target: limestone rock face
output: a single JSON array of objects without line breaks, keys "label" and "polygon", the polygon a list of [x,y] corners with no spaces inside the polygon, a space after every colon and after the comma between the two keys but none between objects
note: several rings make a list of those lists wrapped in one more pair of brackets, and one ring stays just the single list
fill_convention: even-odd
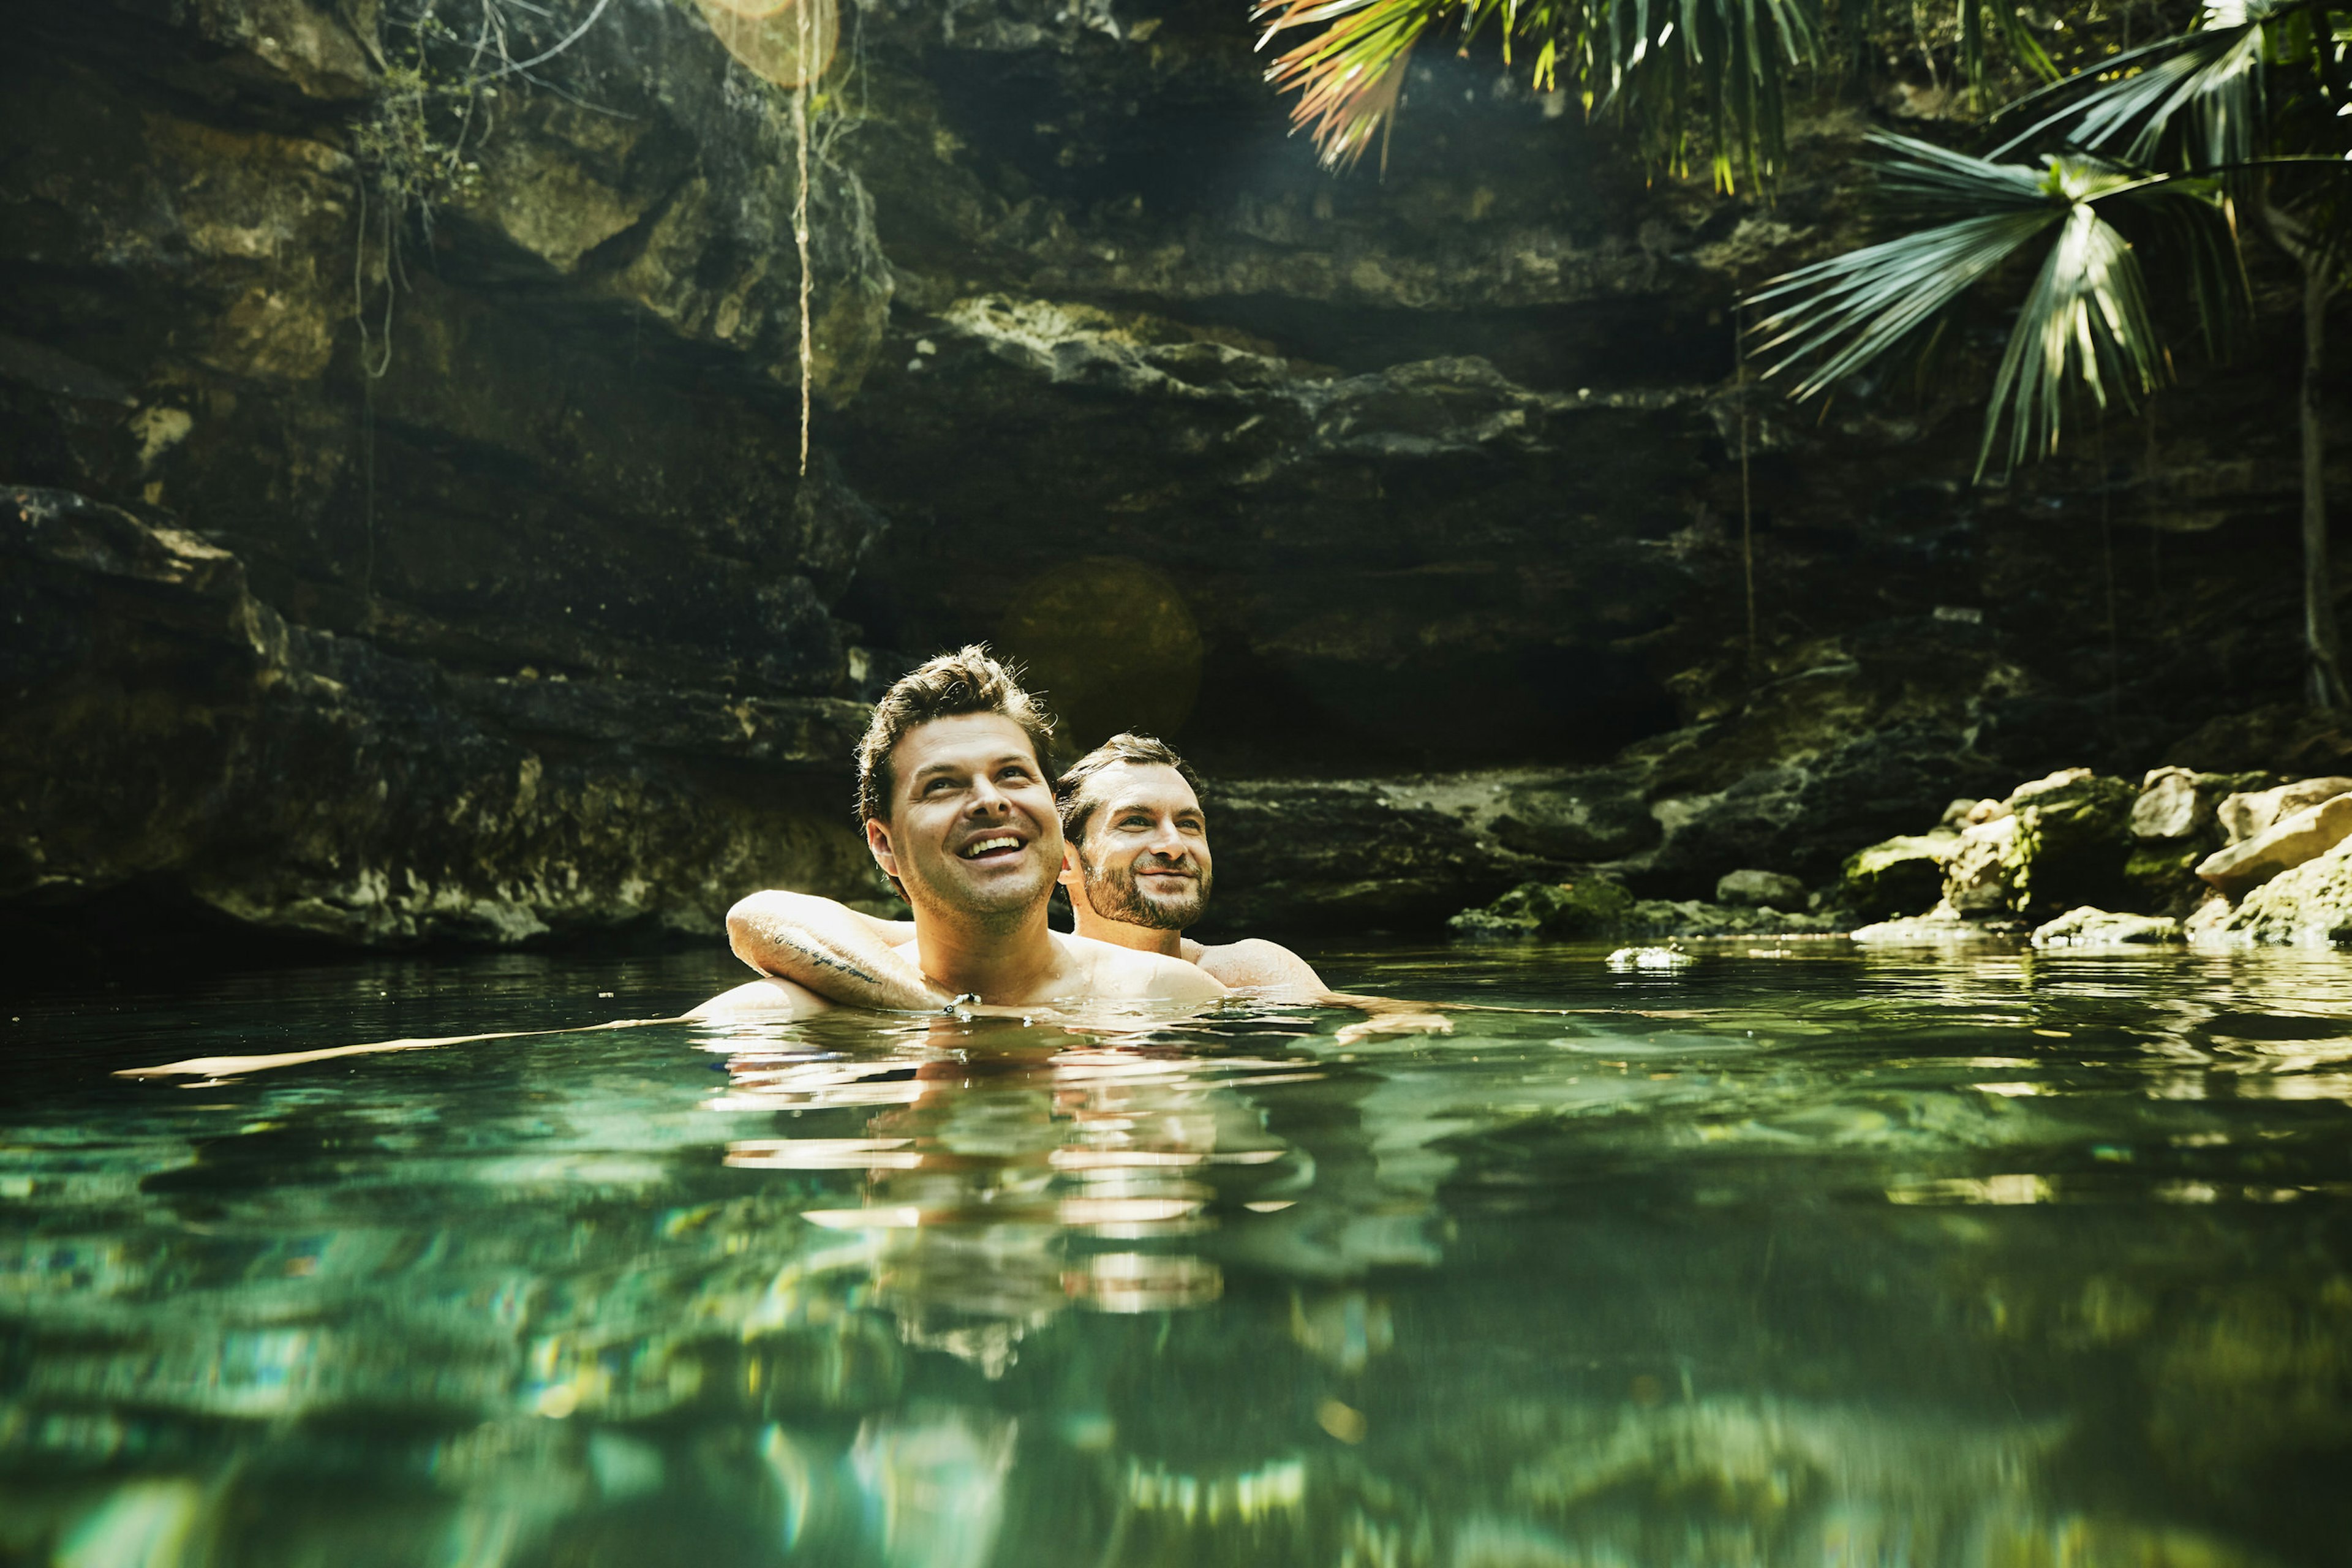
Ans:
[{"label": "limestone rock face", "polygon": [[[1650,900],[1691,902],[1744,867],[1827,883],[1848,854],[2053,765],[2241,767],[2348,753],[2323,725],[2206,721],[2294,688],[2293,556],[2272,529],[2281,445],[2279,355],[2252,354],[2176,395],[2165,442],[2122,527],[2150,530],[2113,668],[2090,531],[2067,526],[2111,480],[2069,457],[1997,491],[1968,488],[1974,410],[1858,385],[1819,410],[1736,389],[1730,324],[1740,290],[1857,237],[1848,184],[1862,118],[1808,122],[1769,207],[1650,174],[1613,132],[1475,61],[1424,50],[1385,176],[1329,177],[1286,128],[1244,8],[1225,1],[863,6],[803,149],[783,99],[731,60],[692,7],[626,1],[483,108],[465,178],[393,211],[380,132],[399,100],[385,7],[309,0],[103,0],[40,9],[0,61],[0,482],[82,495],[226,553],[285,636],[371,715],[397,710],[541,757],[542,802],[559,775],[686,778],[695,801],[846,791],[845,765],[812,760],[837,713],[934,648],[983,637],[1045,663],[1019,631],[1051,623],[1066,647],[1114,647],[1136,616],[1116,595],[1049,616],[1090,560],[1149,585],[1173,652],[1090,707],[1108,724],[1147,712],[1215,776],[1247,780],[1219,821],[1220,921],[1408,925],[1597,866]],[[124,877],[252,860],[237,906],[268,925],[336,894],[384,829],[341,797],[492,798],[393,768],[394,748],[281,786],[320,790],[305,867],[207,809]],[[576,902],[497,894],[552,930],[640,918],[627,883],[585,870]],[[809,153],[814,452],[802,474],[797,164]],[[208,798],[194,742],[147,761],[149,807]],[[190,702],[197,668],[124,667],[125,704]],[[508,16],[520,48],[551,47],[588,14],[567,3]],[[527,858],[469,879],[453,838],[432,887],[528,883]],[[26,763],[23,788],[46,800],[97,786]],[[318,918],[360,940],[407,940],[402,920]],[[2056,847],[2033,861],[2032,900],[2063,891]],[[1039,669],[1048,690],[1099,671]]]},{"label": "limestone rock face", "polygon": [[243,561],[184,531],[63,493],[20,489],[0,492],[0,599],[14,632],[0,663],[0,904],[30,921],[110,889],[147,889],[138,908],[151,923],[184,921],[190,905],[261,929],[373,946],[446,941],[498,945],[593,930],[717,936],[725,909],[748,886],[786,882],[859,896],[870,890],[862,850],[828,775],[864,721],[858,704],[631,686],[456,678],[360,640],[294,626],[252,595]]}]

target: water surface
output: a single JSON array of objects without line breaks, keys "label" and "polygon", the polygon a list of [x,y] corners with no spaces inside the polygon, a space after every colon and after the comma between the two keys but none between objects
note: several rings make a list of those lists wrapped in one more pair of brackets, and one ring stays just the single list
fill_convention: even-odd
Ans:
[{"label": "water surface", "polygon": [[1463,1015],[1454,1037],[1337,1043],[1349,1013],[1251,1010],[1111,1031],[832,1016],[803,1026],[581,1033],[314,1065],[196,1085],[110,1079],[109,1069],[178,1058],[668,1014],[738,977],[721,957],[383,962],[12,1001],[0,1129],[0,1563],[84,1564],[824,1564],[853,1568],[1254,1563],[1456,1568],[2342,1563],[2352,1534],[2352,961],[2328,954],[1890,954],[1811,942],[1708,946],[1688,969],[1616,973],[1590,947],[1350,948],[1312,953],[1328,979],[1360,990],[1530,1010]]}]

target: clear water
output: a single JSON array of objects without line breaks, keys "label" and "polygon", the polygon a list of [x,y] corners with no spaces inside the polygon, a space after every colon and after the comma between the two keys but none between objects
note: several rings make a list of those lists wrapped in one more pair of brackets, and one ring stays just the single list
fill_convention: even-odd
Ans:
[{"label": "clear water", "polygon": [[1343,1014],[1237,1015],[1113,1037],[1016,1026],[829,1018],[800,1027],[584,1033],[315,1065],[200,1087],[112,1079],[107,1069],[182,1057],[667,1013],[735,978],[720,958],[387,963],[8,1003],[0,1156],[0,1562],[67,1564],[836,1564],[848,1568],[1252,1563],[1455,1568],[2338,1563],[2352,1556],[2352,961],[2327,955],[1893,955],[1808,942],[1727,946],[1677,973],[1612,973],[1593,949],[1353,949],[1316,953],[1328,977],[1370,991],[1544,1010],[1467,1015],[1454,1037],[1337,1046]]}]

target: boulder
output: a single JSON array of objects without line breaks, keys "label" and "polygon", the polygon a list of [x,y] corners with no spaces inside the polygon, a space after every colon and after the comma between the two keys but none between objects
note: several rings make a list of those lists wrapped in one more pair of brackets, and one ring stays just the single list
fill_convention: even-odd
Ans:
[{"label": "boulder", "polygon": [[2140,795],[2132,805],[2128,829],[2137,841],[2178,840],[2205,836],[2215,829],[2218,803],[2234,792],[2260,786],[2265,780],[2262,774],[2201,773],[2183,767],[2155,768],[2145,775]]},{"label": "boulder", "polygon": [[2073,910],[2034,930],[2031,939],[2034,947],[2104,947],[2158,944],[2182,940],[2181,922],[2172,918],[2114,912],[2086,906]]},{"label": "boulder", "polygon": [[2235,793],[2261,789],[2272,782],[2271,776],[2257,773],[2214,773],[2168,765],[2151,770],[2144,778],[2141,793],[2133,805],[2128,825],[2133,842],[2123,874],[2133,908],[2177,917],[2186,915],[2209,889],[2195,875],[2195,866],[2225,840],[2218,806]]},{"label": "boulder", "polygon": [[2330,850],[2352,834],[2352,791],[2299,810],[2255,836],[2231,844],[2199,863],[2195,874],[2224,894],[2237,899],[2277,876]]},{"label": "boulder", "polygon": [[1933,834],[1895,837],[1853,853],[1843,862],[1836,900],[1841,906],[1864,918],[1888,916],[1931,907],[1942,893],[1946,866],[1961,843],[1961,835],[1939,830]]},{"label": "boulder", "polygon": [[1621,885],[1603,878],[1591,877],[1557,884],[1526,882],[1484,908],[1463,910],[1448,923],[1459,934],[1486,937],[1538,937],[1562,939],[1613,934],[1622,927],[1635,906],[1632,895]]},{"label": "boulder", "polygon": [[2352,791],[2352,777],[2326,776],[2304,779],[2268,789],[2230,795],[2220,803],[2217,815],[2228,845],[2235,845],[2258,837],[2291,815]]},{"label": "boulder", "polygon": [[1718,880],[1716,890],[1717,902],[1726,905],[1786,910],[1803,908],[1808,893],[1801,880],[1786,874],[1759,869],[1738,869],[1727,874]]},{"label": "boulder", "polygon": [[2189,921],[2191,939],[2216,945],[2270,945],[2324,947],[2352,941],[2352,838],[2347,838],[2319,855],[2284,871],[2252,890],[2221,919],[2202,909]]},{"label": "boulder", "polygon": [[2128,891],[2122,878],[2130,844],[2128,818],[2138,792],[2126,781],[2079,768],[2060,771],[2016,788],[2006,800],[2018,824],[2015,838],[2001,853],[2010,876],[2010,908],[2021,914],[2057,912],[2076,905],[2123,901]]},{"label": "boulder", "polygon": [[2195,873],[2195,868],[2210,850],[2210,842],[2203,837],[2180,840],[2159,840],[2138,843],[2126,858],[2123,878],[2130,894],[2126,901],[2136,908],[2176,917],[2183,916],[2211,890]]},{"label": "boulder", "polygon": [[2019,818],[2012,814],[1970,825],[1963,833],[1945,867],[1942,889],[1944,902],[1962,916],[1982,916],[2009,912],[2017,902]]}]

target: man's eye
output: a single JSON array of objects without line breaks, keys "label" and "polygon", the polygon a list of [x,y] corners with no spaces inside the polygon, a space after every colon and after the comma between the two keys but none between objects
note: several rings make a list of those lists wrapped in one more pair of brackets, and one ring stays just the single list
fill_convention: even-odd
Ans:
[{"label": "man's eye", "polygon": [[1149,828],[1151,825],[1150,818],[1139,816],[1131,816],[1123,819],[1120,824],[1121,827],[1139,828]]},{"label": "man's eye", "polygon": [[924,794],[936,794],[951,787],[953,781],[942,776],[929,780],[924,787]]}]

